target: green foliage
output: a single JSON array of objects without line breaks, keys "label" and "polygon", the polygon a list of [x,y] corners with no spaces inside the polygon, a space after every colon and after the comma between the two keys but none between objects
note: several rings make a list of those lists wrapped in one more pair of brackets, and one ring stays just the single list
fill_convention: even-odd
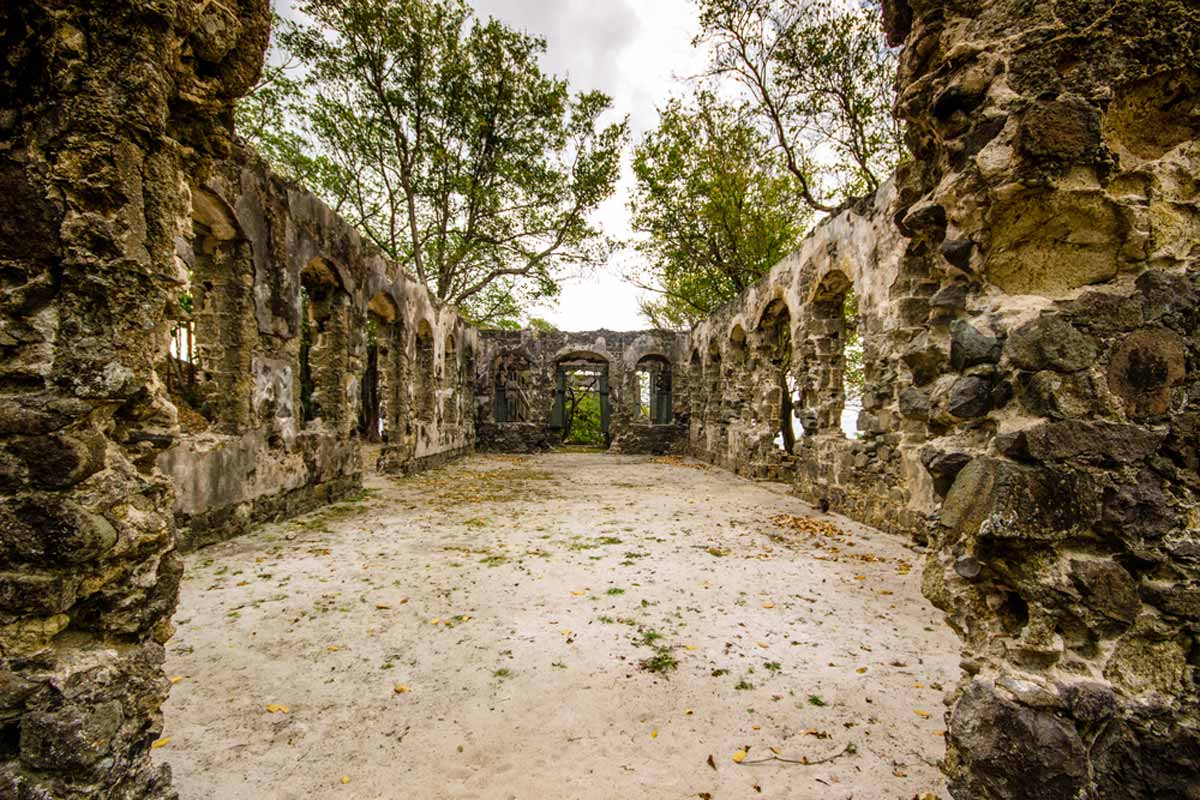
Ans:
[{"label": "green foliage", "polygon": [[901,126],[892,111],[896,65],[895,51],[888,48],[882,34],[879,0],[699,0],[701,29],[697,42],[711,46],[710,75],[734,80],[750,95],[761,127],[770,132],[809,207],[821,211],[832,211],[847,198],[874,192],[903,156]]},{"label": "green foliage", "polygon": [[[314,24],[283,22],[277,31],[274,65],[288,57],[238,109],[240,129],[272,162],[324,198],[390,256],[409,265],[439,298],[458,306],[471,321],[481,323],[516,319],[527,306],[557,294],[561,274],[572,266],[603,263],[609,254],[608,244],[587,218],[614,189],[628,124],[599,125],[599,118],[611,108],[610,98],[595,91],[572,96],[565,81],[543,73],[538,62],[546,47],[544,40],[507,27],[496,20],[480,21],[464,0],[303,0],[298,7]],[[285,67],[295,61],[304,77],[290,78]]]},{"label": "green foliage", "polygon": [[656,648],[654,656],[640,661],[638,666],[644,671],[665,675],[675,670],[678,666],[678,661],[667,648]]},{"label": "green foliage", "polygon": [[606,444],[602,424],[601,403],[599,393],[599,376],[588,372],[571,372],[566,375],[565,419],[564,442],[568,444],[595,446],[602,446]]},{"label": "green foliage", "polygon": [[642,311],[656,327],[681,328],[695,323],[744,290],[797,246],[811,215],[784,164],[768,138],[755,125],[749,108],[722,102],[709,92],[699,92],[690,104],[674,99],[660,113],[660,124],[636,147],[633,165],[637,185],[630,202],[633,228],[644,236],[635,246],[647,258],[647,270],[628,278],[638,286],[658,292],[659,298],[643,302]]}]

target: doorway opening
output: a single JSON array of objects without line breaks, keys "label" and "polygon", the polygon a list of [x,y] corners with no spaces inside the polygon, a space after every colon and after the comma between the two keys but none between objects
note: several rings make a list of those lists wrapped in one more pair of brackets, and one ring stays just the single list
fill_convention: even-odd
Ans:
[{"label": "doorway opening", "polygon": [[606,449],[611,445],[610,425],[611,411],[608,368],[608,363],[584,358],[561,360],[557,365],[555,403],[550,426],[559,429],[562,444],[569,446]]}]

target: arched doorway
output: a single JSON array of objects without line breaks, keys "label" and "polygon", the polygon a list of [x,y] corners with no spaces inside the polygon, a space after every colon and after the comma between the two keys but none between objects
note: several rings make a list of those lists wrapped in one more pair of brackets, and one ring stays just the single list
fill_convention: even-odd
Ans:
[{"label": "arched doorway", "polygon": [[556,362],[556,387],[550,427],[559,430],[562,443],[608,448],[611,444],[611,407],[609,381],[609,365],[607,359],[595,353],[574,353],[559,358]]}]

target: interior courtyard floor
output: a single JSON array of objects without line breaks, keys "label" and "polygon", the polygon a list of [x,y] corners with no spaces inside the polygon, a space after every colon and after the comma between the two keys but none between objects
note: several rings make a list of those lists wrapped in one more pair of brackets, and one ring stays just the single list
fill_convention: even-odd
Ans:
[{"label": "interior courtyard floor", "polygon": [[672,458],[555,453],[530,457],[478,455],[410,478],[371,476],[362,496],[189,555],[166,666],[173,684],[155,757],[171,765],[182,800],[262,798],[589,798],[752,798],[905,800],[947,797],[936,763],[943,753],[943,695],[957,677],[958,641],[919,592],[922,559],[902,539],[815,510],[774,484],[754,483],[715,468]]}]

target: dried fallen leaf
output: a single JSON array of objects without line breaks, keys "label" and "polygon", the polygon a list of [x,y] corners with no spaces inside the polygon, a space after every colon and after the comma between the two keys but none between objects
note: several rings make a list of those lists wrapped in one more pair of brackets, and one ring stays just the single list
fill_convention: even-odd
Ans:
[{"label": "dried fallen leaf", "polygon": [[732,759],[735,763],[742,763],[746,759],[747,755],[746,750],[738,750],[733,754]]},{"label": "dried fallen leaf", "polygon": [[394,686],[394,693],[399,694],[409,693],[412,690],[406,685],[398,684]]},{"label": "dried fallen leaf", "polygon": [[686,709],[684,714],[690,716],[694,714],[694,711],[691,709]]},{"label": "dried fallen leaf", "polygon": [[657,738],[658,734],[658,733],[657,729],[653,729],[650,734],[650,738],[655,739]]},{"label": "dried fallen leaf", "polygon": [[169,677],[170,684],[174,685],[184,680],[185,676],[183,675],[174,675]]},{"label": "dried fallen leaf", "polygon": [[694,651],[698,649],[698,647],[694,645],[686,645],[685,648],[688,651]]},{"label": "dried fallen leaf", "polygon": [[781,751],[782,752],[780,748],[776,746],[770,746],[770,748],[769,748],[773,753],[777,755],[781,755]]},{"label": "dried fallen leaf", "polygon": [[914,709],[914,713],[923,719],[928,719],[932,716],[929,712],[918,709]]},{"label": "dried fallen leaf", "polygon": [[335,652],[341,649],[342,648],[338,645],[329,645],[326,649],[330,652]]},{"label": "dried fallen leaf", "polygon": [[347,775],[343,775],[340,779],[341,784],[345,785],[350,783],[350,777]]},{"label": "dried fallen leaf", "polygon": [[578,597],[586,595],[586,591],[572,591],[570,595]]},{"label": "dried fallen leaf", "polygon": [[860,667],[855,670],[857,674],[864,674],[868,671],[866,667]]},{"label": "dried fallen leaf", "polygon": [[430,620],[430,624],[435,625],[442,623],[440,618],[432,618],[434,619]]},{"label": "dried fallen leaf", "polygon": [[775,604],[771,602],[765,602],[761,604],[761,608],[768,609],[773,609],[775,606]]},{"label": "dried fallen leaf", "polygon": [[717,769],[713,756],[709,754],[707,759],[707,763],[713,770]]},{"label": "dried fallen leaf", "polygon": [[151,745],[151,749],[157,749],[165,746],[171,742],[171,737],[165,737],[155,740]]},{"label": "dried fallen leaf", "polygon": [[281,713],[286,714],[290,711],[286,705],[276,704],[268,704],[266,707],[266,711],[270,713]]},{"label": "dried fallen leaf", "polygon": [[386,610],[391,608],[390,604],[382,603],[377,603],[375,606],[376,609],[382,610]]}]

